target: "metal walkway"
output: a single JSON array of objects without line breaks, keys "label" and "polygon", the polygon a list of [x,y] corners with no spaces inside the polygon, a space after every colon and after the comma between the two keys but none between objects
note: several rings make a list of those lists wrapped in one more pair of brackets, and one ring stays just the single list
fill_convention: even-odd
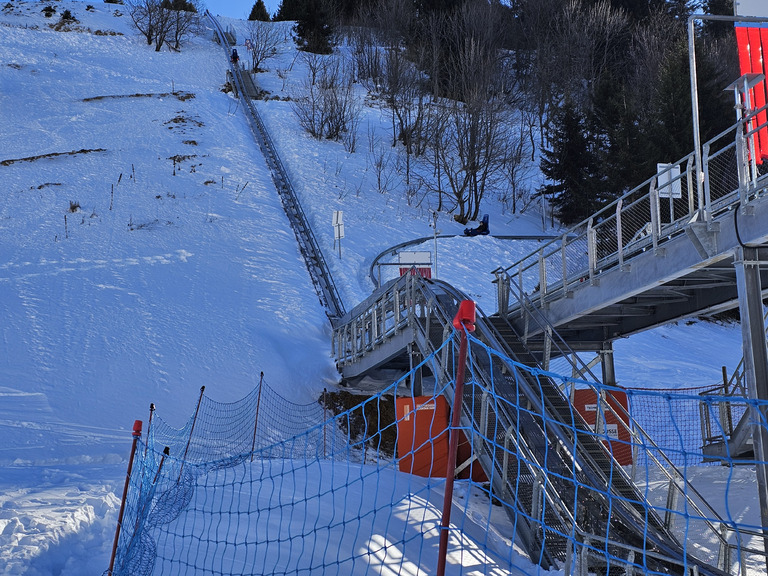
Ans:
[{"label": "metal walkway", "polygon": [[[738,306],[737,273],[741,260],[740,249],[748,247],[757,250],[758,261],[768,261],[768,176],[759,173],[752,144],[762,126],[754,126],[757,111],[704,145],[702,167],[697,171],[693,154],[683,158],[576,227],[517,262],[494,271],[498,285],[498,316],[505,318],[518,330],[528,348],[537,352],[537,359],[547,365],[547,334],[531,325],[529,317],[535,311],[544,315],[574,350],[601,351],[607,342],[686,317],[721,311]],[[760,270],[761,285],[768,287],[768,269]],[[697,173],[702,186],[696,187]]]},{"label": "metal walkway", "polygon": [[[658,573],[683,574],[683,548],[664,523],[645,502],[632,481],[574,409],[556,383],[541,374],[537,379],[499,357],[490,358],[483,350],[475,349],[471,355],[471,371],[479,385],[464,394],[462,425],[475,430],[474,454],[493,483],[493,493],[516,507],[506,509],[517,528],[517,537],[535,562],[539,559],[545,568],[569,571],[574,562],[582,562],[591,569],[605,569],[604,560],[587,554],[577,558],[563,534],[571,534],[583,542],[607,541],[613,557],[631,563],[636,554],[646,554],[649,569]],[[345,315],[334,328],[334,353],[344,377],[353,378],[383,366],[407,369],[415,352],[421,358],[431,357],[452,334],[452,321],[460,302],[467,297],[446,283],[407,275],[383,285],[369,298]],[[511,327],[499,319],[486,317],[479,309],[475,336],[485,344],[524,364],[535,364],[534,358],[521,346]],[[455,340],[428,365],[437,382],[451,382],[450,362]],[[688,484],[676,485],[691,510],[708,509],[701,517],[720,517],[703,500],[690,498],[696,491]],[[721,568],[709,565],[711,559],[688,558],[687,565],[702,574],[726,574]],[[713,523],[705,527],[721,547],[721,558],[727,557],[728,544]],[[668,461],[656,461],[660,471],[670,478],[684,476]],[[638,426],[626,427],[638,444],[654,445]],[[571,510],[577,484],[580,502],[589,504]],[[491,392],[510,400],[507,405],[494,401]],[[603,399],[599,413],[613,411]],[[563,447],[576,447],[575,454]]]}]

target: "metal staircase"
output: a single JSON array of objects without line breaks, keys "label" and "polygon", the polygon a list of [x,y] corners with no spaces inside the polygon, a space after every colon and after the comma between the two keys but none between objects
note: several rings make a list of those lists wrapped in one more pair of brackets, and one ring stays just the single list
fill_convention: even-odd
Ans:
[{"label": "metal staircase", "polygon": [[[645,554],[649,567],[661,573],[682,573],[683,548],[662,520],[648,506],[629,477],[551,379],[541,373],[537,378],[504,357],[523,364],[536,365],[536,357],[527,350],[512,326],[500,317],[486,317],[479,310],[475,336],[490,348],[505,352],[491,357],[478,343],[471,345],[471,369],[476,384],[465,388],[461,424],[474,430],[474,454],[492,481],[492,491],[500,498],[517,527],[517,536],[532,558],[546,568],[562,569],[572,565],[576,558],[595,569],[606,560],[590,553],[588,543],[608,540],[615,568],[618,557],[629,563],[634,554]],[[414,275],[405,275],[386,284],[336,323],[333,338],[333,351],[343,376],[352,378],[378,367],[409,367],[409,345],[416,347],[423,358],[434,358],[425,365],[440,383],[450,381],[455,342],[451,341],[453,317],[464,294],[444,282],[426,280]],[[708,559],[688,558],[684,561],[702,574],[725,574]],[[689,485],[679,492],[690,499],[689,507],[698,511],[703,499],[696,502],[688,495],[697,493]],[[708,527],[723,546],[728,546],[714,525]],[[575,552],[569,544],[575,539],[586,544]],[[710,508],[702,517],[718,517]],[[634,435],[643,432],[630,425]],[[635,441],[653,443],[648,437]],[[613,410],[604,402],[605,411]]]}]

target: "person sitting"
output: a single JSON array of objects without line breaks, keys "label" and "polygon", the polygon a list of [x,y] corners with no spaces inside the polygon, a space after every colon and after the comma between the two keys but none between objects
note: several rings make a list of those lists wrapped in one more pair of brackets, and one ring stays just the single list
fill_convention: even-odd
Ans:
[{"label": "person sitting", "polygon": [[489,218],[488,214],[485,214],[482,219],[479,225],[475,228],[466,228],[464,231],[464,235],[468,236],[487,235],[489,234]]},{"label": "person sitting", "polygon": [[239,61],[239,57],[236,49],[233,49],[231,59],[233,64],[237,65],[238,61]]}]

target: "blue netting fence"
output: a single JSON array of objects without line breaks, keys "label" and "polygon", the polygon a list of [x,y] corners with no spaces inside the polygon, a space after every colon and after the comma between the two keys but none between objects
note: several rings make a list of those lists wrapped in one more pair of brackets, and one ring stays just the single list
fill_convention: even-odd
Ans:
[{"label": "blue netting fence", "polygon": [[[198,408],[184,427],[176,430],[155,413],[137,445],[113,571],[117,575],[385,574],[392,575],[436,574],[445,477],[444,451],[449,433],[461,431],[464,451],[453,499],[446,574],[735,574],[765,574],[766,566],[755,469],[766,464],[747,454],[735,467],[730,455],[713,459],[703,453],[701,431],[692,423],[705,413],[709,432],[734,428],[721,421],[725,404],[737,415],[747,410],[766,429],[761,404],[742,398],[645,390],[626,391],[557,375],[521,365],[472,337],[459,431],[439,419],[439,398],[453,398],[458,335],[454,334],[421,367],[446,376],[429,399],[407,397],[408,375],[374,396],[342,401],[336,391],[321,394],[318,402],[302,406],[291,402],[264,381],[243,400],[223,405],[201,392]],[[404,444],[404,432],[418,420],[423,426]],[[427,473],[411,474],[417,460],[427,461]],[[615,398],[626,392],[626,412]]]}]

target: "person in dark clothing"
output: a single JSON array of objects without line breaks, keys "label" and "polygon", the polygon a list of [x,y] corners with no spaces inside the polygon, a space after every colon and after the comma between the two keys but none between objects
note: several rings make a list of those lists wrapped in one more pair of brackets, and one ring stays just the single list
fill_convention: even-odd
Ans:
[{"label": "person in dark clothing", "polygon": [[466,228],[464,231],[464,235],[468,236],[487,235],[489,234],[489,217],[486,213],[479,225],[475,228]]},{"label": "person in dark clothing", "polygon": [[233,64],[237,65],[239,60],[239,56],[236,49],[233,49],[232,53],[231,60]]}]

